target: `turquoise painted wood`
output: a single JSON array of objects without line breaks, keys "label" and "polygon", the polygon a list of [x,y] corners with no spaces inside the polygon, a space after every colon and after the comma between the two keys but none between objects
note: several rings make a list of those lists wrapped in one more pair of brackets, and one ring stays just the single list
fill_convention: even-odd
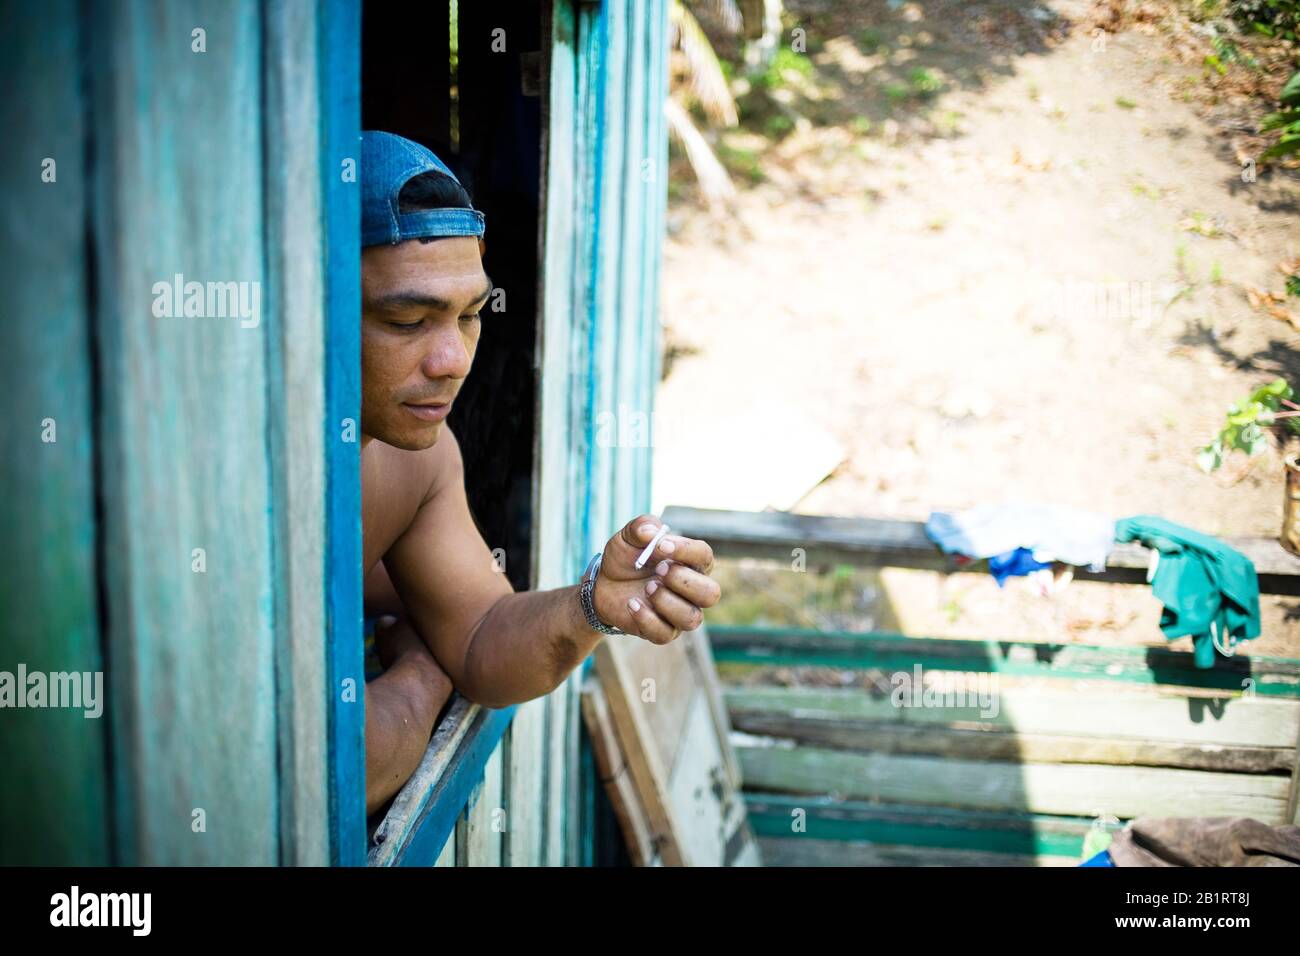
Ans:
[{"label": "turquoise painted wood", "polygon": [[[267,336],[277,317],[251,315],[265,277],[261,59],[262,24],[252,4],[116,3],[93,6],[93,136],[96,142],[94,253],[100,266],[97,310],[103,390],[101,402],[104,515],[103,571],[107,594],[117,822],[122,862],[130,864],[275,864],[280,859],[269,476],[268,471]],[[237,283],[248,297],[249,319],[156,315],[157,290],[180,275],[190,282]],[[206,52],[194,53],[190,36],[197,23],[206,31]]]},{"label": "turquoise painted wood", "polygon": [[818,666],[909,671],[916,665],[926,670],[985,672],[1015,676],[1090,680],[1193,687],[1282,698],[1300,698],[1300,660],[1239,654],[1208,671],[1196,668],[1189,654],[1162,647],[1107,647],[1023,641],[994,641],[917,637],[885,632],[844,632],[738,625],[715,625],[708,629],[717,662],[761,666]]},{"label": "turquoise painted wood", "polygon": [[[0,66],[4,90],[40,90],[40,95],[6,95],[0,102],[0,125],[7,141],[0,153],[0,181],[5,213],[0,219],[0,270],[6,297],[6,317],[0,324],[0,378],[5,384],[6,406],[0,424],[4,453],[0,458],[0,536],[5,552],[0,582],[0,670],[16,677],[20,664],[35,672],[72,672],[102,675],[96,580],[94,363],[86,254],[87,146],[77,53],[87,38],[78,21],[78,5],[68,0],[37,4],[3,3]],[[85,708],[41,709],[20,708],[0,710],[0,864],[104,864],[111,860],[106,759],[108,712],[87,719]]]},{"label": "turquoise painted wood", "polygon": [[324,418],[327,553],[324,569],[327,596],[325,642],[328,652],[327,704],[329,725],[330,860],[336,865],[363,866],[366,860],[365,799],[363,605],[360,464],[360,199],[355,174],[360,142],[360,0],[323,0],[319,82],[322,126],[319,166],[326,210],[324,318],[326,414]]},{"label": "turquoise painted wood", "polygon": [[[0,343],[13,402],[3,425],[8,448],[32,450],[4,458],[6,497],[0,521],[13,561],[0,582],[4,629],[0,667],[104,671],[106,708],[99,721],[63,709],[8,712],[0,744],[4,862],[89,863],[323,863],[363,851],[361,704],[351,705],[339,794],[358,809],[332,840],[325,634],[360,651],[359,500],[355,445],[343,452],[327,489],[324,450],[340,428],[326,415],[326,336],[357,336],[356,183],[341,181],[339,161],[357,139],[356,82],[357,0],[151,3],[119,0],[86,6],[57,0],[44,5],[6,4],[3,51],[7,96],[2,117],[15,147],[5,150],[3,260],[13,315]],[[326,549],[351,544],[355,628],[348,616],[346,574],[327,592]],[[360,389],[344,358],[334,398],[355,415]],[[326,496],[352,520],[326,542]],[[52,183],[39,179],[45,156],[58,162]],[[201,284],[186,312],[186,281]],[[340,275],[327,303],[326,276]],[[180,309],[170,288],[182,282]]]}]

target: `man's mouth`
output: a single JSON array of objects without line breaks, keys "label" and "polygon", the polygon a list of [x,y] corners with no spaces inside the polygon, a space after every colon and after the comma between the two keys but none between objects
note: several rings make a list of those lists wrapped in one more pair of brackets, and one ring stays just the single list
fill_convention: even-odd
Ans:
[{"label": "man's mouth", "polygon": [[414,415],[424,421],[435,422],[444,420],[451,409],[451,402],[442,402],[440,403],[403,403],[404,407]]}]

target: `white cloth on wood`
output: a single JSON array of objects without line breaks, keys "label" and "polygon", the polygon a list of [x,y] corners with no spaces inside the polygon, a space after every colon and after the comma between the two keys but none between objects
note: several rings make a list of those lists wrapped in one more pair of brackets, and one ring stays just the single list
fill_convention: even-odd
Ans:
[{"label": "white cloth on wood", "polygon": [[933,512],[926,524],[927,535],[946,553],[959,553],[975,558],[987,558],[1024,548],[1032,549],[1034,560],[1042,562],[1057,561],[1072,565],[1089,566],[1094,572],[1104,570],[1107,558],[1114,544],[1116,520],[1095,512],[1052,504],[1032,502],[1006,502],[980,505],[957,513]]}]

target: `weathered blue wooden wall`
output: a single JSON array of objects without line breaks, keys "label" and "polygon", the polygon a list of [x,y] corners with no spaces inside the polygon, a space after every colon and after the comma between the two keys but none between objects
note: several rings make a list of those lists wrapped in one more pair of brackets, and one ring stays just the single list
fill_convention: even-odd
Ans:
[{"label": "weathered blue wooden wall", "polygon": [[[4,252],[11,303],[3,348],[18,413],[4,419],[9,447],[29,450],[6,460],[5,539],[14,574],[4,574],[0,669],[105,670],[106,708],[99,722],[68,711],[4,711],[4,860],[186,864],[318,863],[363,860],[361,775],[339,776],[342,805],[357,807],[351,832],[330,833],[329,719],[349,742],[339,752],[361,754],[361,703],[334,709],[325,647],[333,634],[338,670],[360,674],[358,439],[343,440],[339,419],[359,412],[356,185],[341,179],[341,161],[357,144],[356,89],[357,1],[106,0],[98,3],[5,4],[6,168]],[[235,316],[169,314],[157,286],[183,282],[234,283],[251,310]],[[330,579],[326,553],[352,558],[351,574]],[[340,508],[339,535],[327,542],[326,497]],[[57,183],[42,183],[40,159],[58,159]],[[40,443],[42,419],[57,421],[58,443]]]},{"label": "weathered blue wooden wall", "polygon": [[[20,664],[34,671],[99,672],[103,667],[97,613],[95,507],[95,434],[93,334],[87,313],[88,285],[85,206],[88,200],[87,149],[79,49],[86,41],[73,0],[29,4],[8,0],[0,8],[0,125],[6,141],[0,152],[0,186],[5,214],[0,219],[0,270],[7,300],[0,321],[0,381],[4,382],[5,412],[0,418],[0,543],[0,670],[16,675]],[[0,719],[0,863],[106,863],[110,857],[107,774],[108,714],[88,720],[79,710],[4,709]]]},{"label": "weathered blue wooden wall", "polygon": [[[0,330],[0,361],[11,388],[0,524],[8,549],[0,589],[0,670],[104,670],[107,701],[98,722],[66,709],[3,712],[0,858],[5,862],[361,864],[365,858],[358,425],[359,418],[357,194],[347,173],[358,131],[359,0],[49,1],[38,6],[6,1],[0,65],[5,81],[4,219],[0,252],[11,307]],[[550,33],[542,292],[539,320],[540,416],[534,498],[536,588],[573,584],[587,557],[623,523],[649,506],[650,448],[597,442],[601,415],[650,412],[658,367],[656,291],[664,189],[667,8],[663,0],[555,1]],[[506,735],[498,719],[468,752],[437,813],[441,863],[555,865],[590,862],[592,781],[581,774],[577,674],[549,697],[519,707]],[[156,283],[242,282],[261,297],[258,319],[156,315]],[[508,836],[487,825],[494,808],[507,811]],[[41,182],[42,158],[58,159],[57,182]],[[57,442],[41,441],[47,418],[57,427]],[[436,845],[412,855],[430,863]]]}]

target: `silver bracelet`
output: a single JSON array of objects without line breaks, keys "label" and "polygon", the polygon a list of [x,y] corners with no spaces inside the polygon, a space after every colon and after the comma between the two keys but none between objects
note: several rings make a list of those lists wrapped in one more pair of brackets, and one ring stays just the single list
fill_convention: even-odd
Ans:
[{"label": "silver bracelet", "polygon": [[622,634],[626,633],[601,621],[594,608],[593,597],[594,588],[603,556],[603,552],[597,552],[590,561],[583,575],[579,592],[579,597],[586,622],[590,628],[604,634]]}]

